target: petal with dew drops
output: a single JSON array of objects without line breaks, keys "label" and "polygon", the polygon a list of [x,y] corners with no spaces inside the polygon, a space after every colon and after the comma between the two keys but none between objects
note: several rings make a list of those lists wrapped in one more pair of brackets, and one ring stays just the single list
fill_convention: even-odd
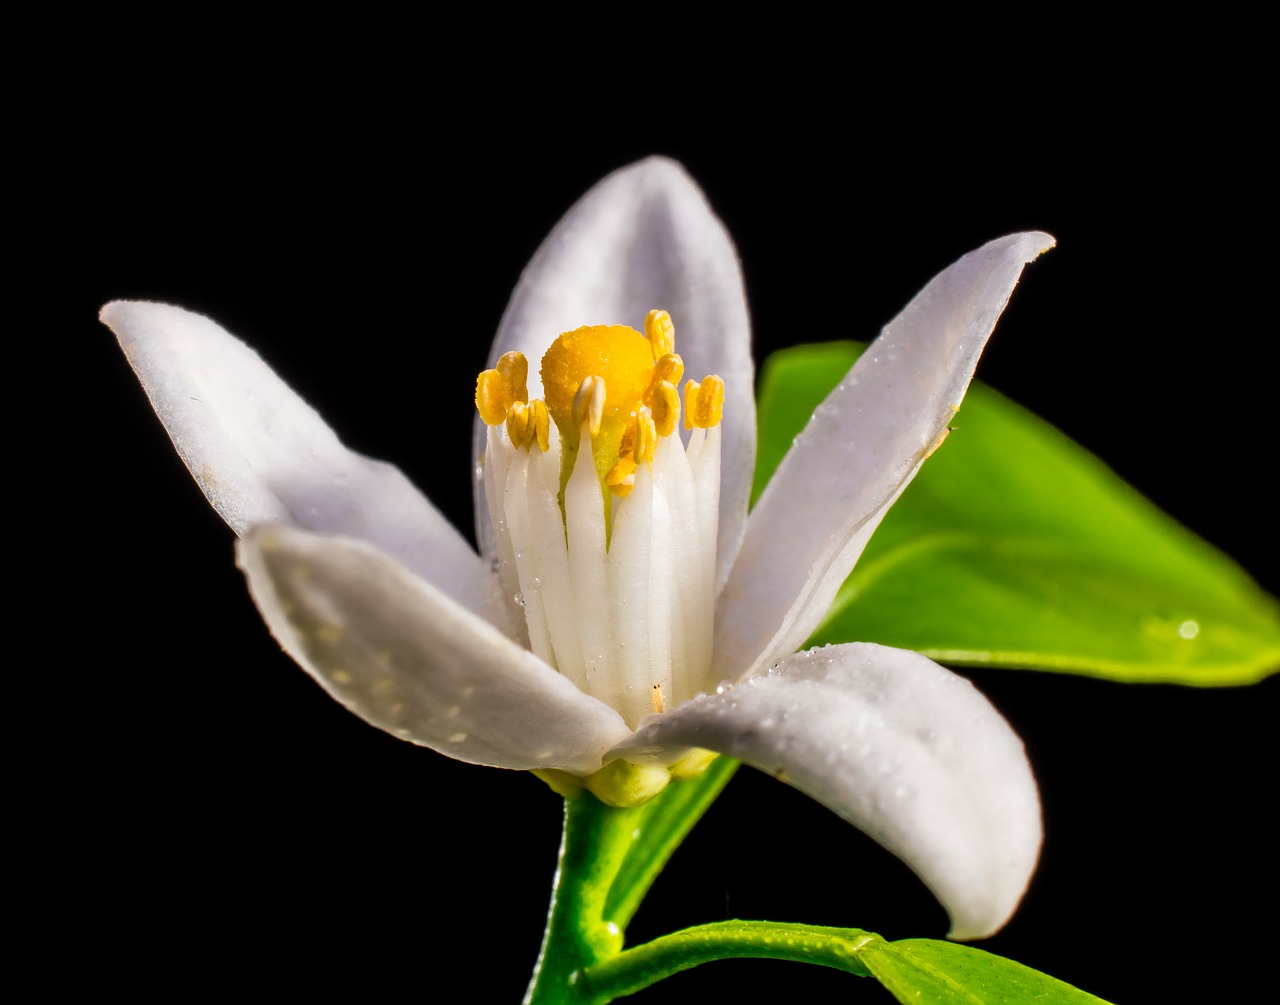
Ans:
[{"label": "petal with dew drops", "polygon": [[[491,352],[489,367],[506,351],[517,350],[529,357],[529,396],[540,397],[539,360],[559,334],[590,324],[624,324],[640,328],[649,309],[664,308],[672,314],[678,350],[692,379],[718,373],[725,381],[718,557],[722,573],[727,573],[744,526],[755,452],[754,373],[750,350],[750,328],[740,265],[731,238],[700,190],[679,163],[655,156],[612,173],[585,194],[556,225],[527,266],[507,306]],[[492,551],[487,507],[477,504],[479,539],[488,554]],[[477,420],[475,450],[478,458],[485,444],[483,426]]]},{"label": "petal with dew drops", "polygon": [[280,522],[319,532],[357,537],[385,550],[421,576],[448,590],[457,601],[505,630],[513,631],[494,576],[472,547],[396,467],[348,450],[316,411],[300,398],[252,349],[205,316],[161,303],[116,301],[103,307],[100,318],[114,333],[182,459],[215,509],[238,535],[260,522]]},{"label": "petal with dew drops", "polygon": [[931,889],[952,917],[951,938],[972,939],[991,935],[1007,921],[1021,898],[1038,859],[1042,833],[1038,792],[1020,740],[1000,714],[969,682],[916,653],[869,644],[848,644],[793,654],[770,671],[720,693],[695,699],[666,714],[649,717],[631,739],[610,754],[634,761],[672,761],[686,748],[701,747],[727,754],[775,775],[831,808],[904,860]]},{"label": "petal with dew drops", "polygon": [[716,630],[717,679],[749,676],[802,644],[822,619],[877,524],[942,436],[965,394],[981,352],[1025,265],[1055,244],[1049,235],[1032,231],[995,240],[970,253],[936,276],[886,328],[818,409],[779,466],[751,514],[741,549],[718,604]]},{"label": "petal with dew drops", "polygon": [[255,603],[279,643],[332,697],[373,726],[463,761],[516,769],[555,768],[584,775],[600,767],[602,754],[629,732],[616,712],[582,692],[559,673],[380,551],[354,539],[317,535],[283,525],[257,525],[240,540],[237,555]]}]

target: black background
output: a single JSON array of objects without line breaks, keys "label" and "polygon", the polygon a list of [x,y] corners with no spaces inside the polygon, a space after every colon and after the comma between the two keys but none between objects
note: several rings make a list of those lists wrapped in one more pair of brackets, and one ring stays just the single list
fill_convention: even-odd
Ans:
[{"label": "black background", "polygon": [[[1094,84],[1057,97],[1032,74],[955,75],[912,91],[834,73],[790,91],[739,68],[676,87],[615,93],[607,64],[484,66],[458,77],[364,47],[358,69],[335,50],[293,70],[278,65],[272,53],[126,51],[86,71],[73,103],[37,95],[19,116],[22,177],[14,195],[10,453],[19,476],[7,495],[13,575],[23,598],[10,614],[10,848],[3,883],[20,930],[16,961],[52,986],[79,979],[182,1000],[192,988],[361,989],[360,999],[435,992],[461,976],[473,1001],[517,1001],[536,954],[558,840],[559,800],[530,776],[463,765],[374,731],[333,703],[271,643],[231,562],[232,538],[187,477],[96,311],[113,297],[164,299],[211,315],[255,346],[357,449],[395,461],[461,526],[470,528],[469,449],[473,385],[511,288],[540,240],[573,200],[607,172],[655,151],[683,161],[735,236],[745,272],[758,354],[796,342],[871,336],[933,275],[965,251],[1014,229],[1049,229],[1060,245],[1026,272],[978,375],[1064,429],[1192,529],[1218,544],[1275,593],[1272,402],[1276,366],[1270,192],[1247,80],[1204,81],[1181,65],[1129,71],[1097,53],[1085,60]],[[1115,1001],[1228,1000],[1261,984],[1277,927],[1274,798],[1276,683],[1219,691],[1129,686],[1026,671],[970,673],[1025,739],[1042,788],[1047,833],[1042,863],[1019,914],[987,947]],[[744,770],[671,863],[631,928],[636,941],[694,922],[740,917],[865,927],[891,938],[944,935],[945,915],[905,867],[828,812],[774,781]],[[888,1001],[871,982],[794,964],[739,960],[687,973],[633,999],[677,1002],[740,989],[802,1001]]]}]

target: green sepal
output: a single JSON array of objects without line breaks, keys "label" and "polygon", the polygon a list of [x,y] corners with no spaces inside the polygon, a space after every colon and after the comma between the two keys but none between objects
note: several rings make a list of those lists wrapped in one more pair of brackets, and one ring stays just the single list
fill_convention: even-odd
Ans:
[{"label": "green sepal", "polygon": [[634,836],[609,891],[605,909],[606,917],[624,929],[630,921],[653,882],[688,833],[714,801],[737,770],[738,762],[723,755],[714,759],[698,777],[672,782],[656,797],[638,809]]},{"label": "green sepal", "polygon": [[[1077,443],[989,388],[975,382],[952,424],[953,431],[889,512],[809,644],[869,641],[915,650],[942,662],[1071,672],[1122,681],[1218,686],[1253,683],[1280,668],[1280,605],[1230,559],[1165,515]],[[841,378],[864,348],[854,343],[830,343],[786,349],[769,357],[763,368],[759,401],[760,444],[752,498],[757,496],[814,409]]]}]

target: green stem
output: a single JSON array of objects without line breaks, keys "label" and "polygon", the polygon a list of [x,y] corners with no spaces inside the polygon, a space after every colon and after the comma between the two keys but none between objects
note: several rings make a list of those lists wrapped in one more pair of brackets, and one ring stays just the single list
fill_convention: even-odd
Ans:
[{"label": "green stem", "polygon": [[738,767],[738,762],[724,756],[715,759],[699,778],[671,783],[662,794],[643,807],[643,816],[638,819],[635,841],[621,865],[610,892],[604,916],[623,928],[627,926],[648,890],[671,856],[730,780]]},{"label": "green stem", "polygon": [[606,920],[605,906],[612,883],[630,847],[640,809],[622,810],[608,807],[586,791],[565,800],[564,829],[543,946],[523,1005],[597,1005],[610,1000],[588,996],[579,984],[585,968],[620,951],[624,934],[616,923]]},{"label": "green stem", "polygon": [[769,958],[828,966],[861,976],[872,975],[857,957],[866,945],[883,942],[878,935],[859,930],[751,921],[729,921],[693,927],[603,959],[580,973],[577,983],[582,1002],[605,1003],[630,995],[677,973],[711,961],[735,958]]}]

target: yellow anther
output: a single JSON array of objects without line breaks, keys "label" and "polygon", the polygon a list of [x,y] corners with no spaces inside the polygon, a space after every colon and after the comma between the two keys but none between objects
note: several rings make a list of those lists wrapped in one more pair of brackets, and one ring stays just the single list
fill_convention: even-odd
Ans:
[{"label": "yellow anther", "polygon": [[635,460],[629,456],[622,456],[605,477],[605,483],[614,494],[623,497],[629,494],[634,486],[636,466]]},{"label": "yellow anther", "polygon": [[516,402],[509,408],[506,420],[506,425],[509,438],[514,446],[527,448],[529,443],[528,433],[530,425],[528,407],[524,403]]},{"label": "yellow anther", "polygon": [[595,436],[600,432],[607,396],[604,378],[592,375],[585,378],[579,386],[572,403],[571,415],[573,427],[580,430],[584,422],[587,424],[590,435]]},{"label": "yellow anther", "polygon": [[529,450],[536,442],[539,449],[544,452],[549,448],[549,422],[545,404],[538,399],[530,403],[514,402],[509,410],[506,422],[508,434],[513,445]]},{"label": "yellow anther", "polygon": [[500,424],[506,419],[507,407],[504,391],[505,381],[496,369],[484,370],[477,378],[475,400],[477,409],[483,422],[491,426]]},{"label": "yellow anther", "polygon": [[532,422],[534,437],[540,451],[545,453],[549,448],[550,444],[549,437],[550,427],[549,414],[545,404],[542,400],[536,399],[528,405],[532,416]]},{"label": "yellow anther", "polygon": [[655,452],[658,434],[652,413],[646,408],[641,408],[637,415],[630,450],[631,455],[636,463],[645,462],[652,462]]},{"label": "yellow anther", "polygon": [[677,386],[684,373],[684,366],[682,358],[676,353],[668,353],[657,359],[654,366],[653,383],[656,384],[660,381],[665,381]]},{"label": "yellow anther", "polygon": [[670,436],[675,430],[680,414],[679,396],[676,387],[670,382],[664,380],[656,383],[651,395],[651,403],[652,423],[658,436]]},{"label": "yellow anther", "polygon": [[645,321],[645,337],[651,342],[653,357],[656,361],[666,355],[674,352],[674,325],[669,313],[665,310],[656,309],[648,311]]},{"label": "yellow anther", "polygon": [[508,411],[515,402],[527,402],[527,382],[528,366],[527,359],[520,352],[508,352],[499,359],[496,368],[483,371],[477,379],[475,402],[482,420],[488,425],[498,425],[506,420]]},{"label": "yellow anther", "polygon": [[690,380],[685,383],[685,412],[684,427],[688,429],[695,428],[710,428],[721,423],[725,390],[724,381],[719,376],[710,375],[700,383]]},{"label": "yellow anther", "polygon": [[506,392],[510,395],[511,401],[528,402],[527,390],[528,362],[526,357],[521,352],[511,351],[502,355],[496,365],[497,372],[504,378]]}]

